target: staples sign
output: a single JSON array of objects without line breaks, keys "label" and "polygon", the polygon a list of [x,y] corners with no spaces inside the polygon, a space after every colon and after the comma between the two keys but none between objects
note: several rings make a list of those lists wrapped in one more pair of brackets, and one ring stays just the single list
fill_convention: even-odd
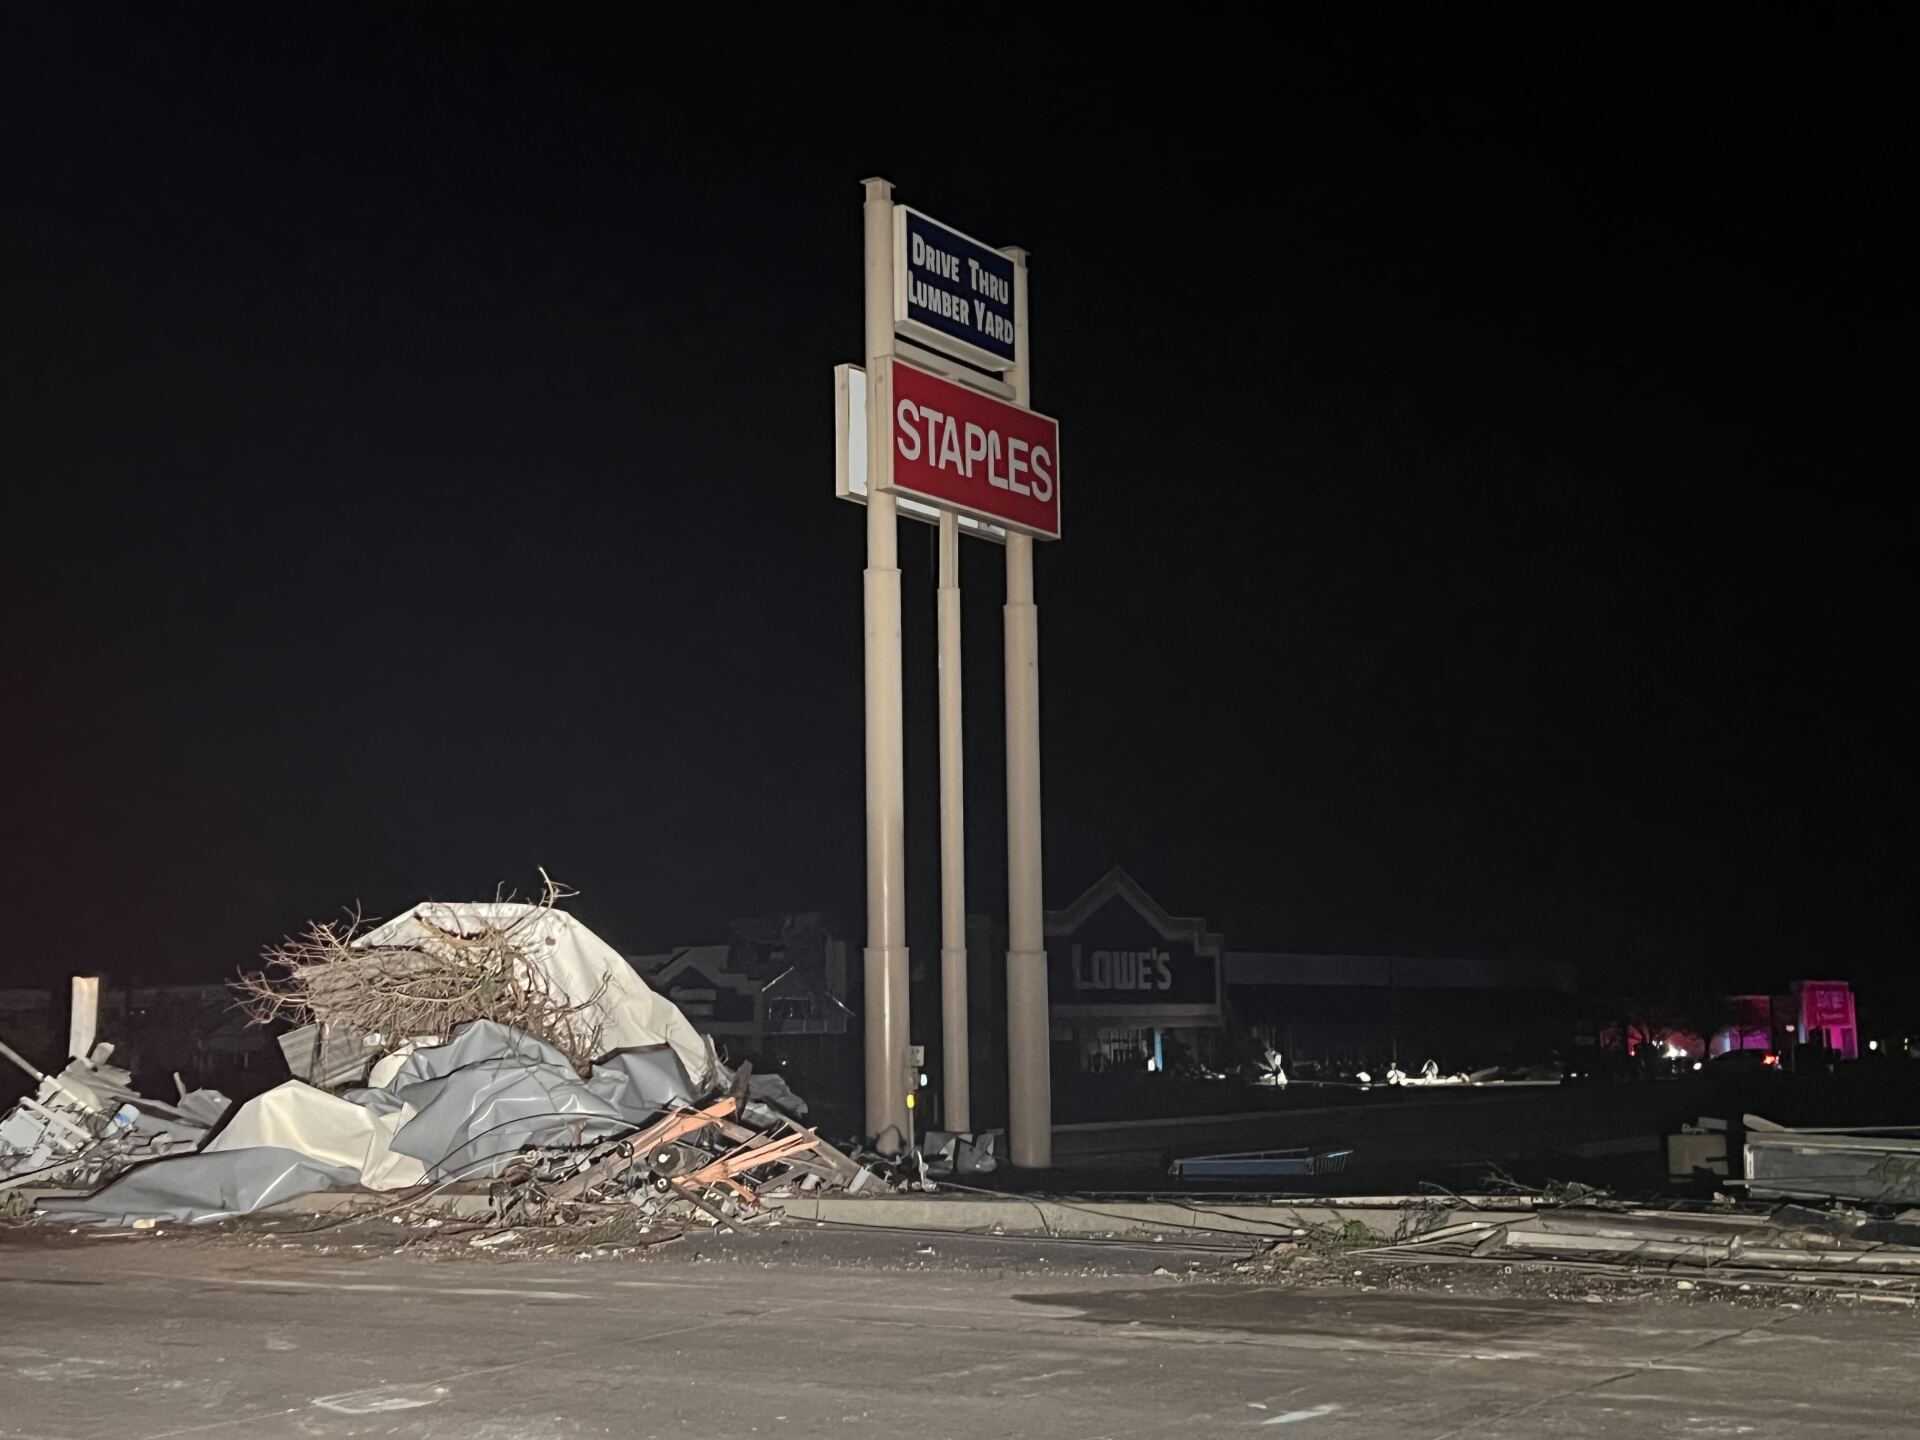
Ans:
[{"label": "staples sign", "polygon": [[964,512],[1044,539],[1060,537],[1060,476],[1058,426],[1051,418],[998,400],[895,359],[891,367],[894,454],[892,489],[939,507]]}]

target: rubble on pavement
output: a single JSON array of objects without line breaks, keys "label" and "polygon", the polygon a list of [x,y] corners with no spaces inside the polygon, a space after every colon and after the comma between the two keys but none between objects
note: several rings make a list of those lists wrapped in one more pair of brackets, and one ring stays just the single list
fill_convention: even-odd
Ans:
[{"label": "rubble on pavement", "polygon": [[204,1141],[232,1103],[216,1090],[188,1090],[175,1075],[176,1098],[172,1103],[152,1100],[133,1089],[131,1073],[110,1063],[114,1045],[94,1042],[99,982],[92,977],[76,977],[70,1043],[75,1055],[57,1074],[47,1074],[5,1043],[0,1043],[0,1057],[13,1062],[35,1082],[37,1087],[0,1120],[0,1191],[28,1187],[91,1188],[143,1161],[192,1150]]},{"label": "rubble on pavement", "polygon": [[1874,1218],[1863,1212],[1837,1208],[1818,1210],[1792,1205],[1773,1208],[1727,1206],[1681,1210],[1580,1206],[1539,1209],[1530,1214],[1458,1219],[1382,1245],[1357,1245],[1349,1253],[1357,1257],[1429,1265],[1510,1267],[1523,1262],[1559,1269],[1735,1287],[1769,1285],[1836,1291],[1895,1293],[1920,1297],[1920,1224]]},{"label": "rubble on pavement", "polygon": [[[304,1193],[359,1190],[390,1196],[395,1212],[451,1190],[483,1190],[498,1225],[570,1224],[620,1206],[646,1224],[669,1219],[737,1224],[762,1215],[762,1196],[812,1189],[856,1190],[876,1182],[876,1174],[802,1125],[808,1106],[779,1076],[729,1069],[675,1005],[649,988],[618,953],[555,904],[566,892],[549,882],[539,902],[427,903],[373,928],[319,926],[269,952],[270,971],[244,978],[241,990],[256,1019],[300,1022],[282,1046],[297,1077],[243,1104],[209,1137],[227,1107],[224,1097],[183,1097],[174,1130],[152,1133],[177,1112],[140,1101],[144,1140],[111,1151],[115,1164],[32,1172],[37,1184],[62,1178],[94,1193],[40,1201],[39,1215],[73,1225],[149,1227],[162,1221],[197,1223],[246,1215]],[[33,1138],[52,1128],[71,1141],[72,1154],[105,1158],[98,1127],[75,1117],[44,1117]],[[112,1112],[92,1067],[76,1103]]]},{"label": "rubble on pavement", "polygon": [[791,1185],[801,1188],[858,1189],[870,1173],[814,1133],[789,1122],[767,1132],[738,1123],[739,1104],[729,1095],[704,1106],[673,1105],[647,1128],[582,1150],[576,1147],[531,1150],[510,1161],[489,1194],[494,1216],[501,1223],[573,1223],[588,1206],[624,1203],[636,1207],[647,1220],[701,1216],[722,1223],[753,1217],[761,1210],[761,1195]]}]

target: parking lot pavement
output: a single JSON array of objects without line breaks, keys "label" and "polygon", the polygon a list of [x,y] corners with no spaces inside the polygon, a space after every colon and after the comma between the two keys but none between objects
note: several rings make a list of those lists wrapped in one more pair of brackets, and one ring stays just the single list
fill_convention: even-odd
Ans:
[{"label": "parking lot pavement", "polygon": [[1603,1305],[1439,1293],[1308,1291],[1149,1274],[1150,1257],[1120,1263],[918,1256],[927,1248],[891,1237],[783,1261],[725,1246],[598,1260],[397,1257],[377,1249],[275,1248],[160,1236],[20,1238],[0,1236],[0,1435],[51,1440],[159,1440],[163,1437],[383,1436],[510,1440],[593,1435],[1185,1437],[1277,1433],[1313,1440],[1569,1436],[1889,1436],[1910,1434],[1920,1320],[1907,1308],[1796,1310],[1645,1302]]}]

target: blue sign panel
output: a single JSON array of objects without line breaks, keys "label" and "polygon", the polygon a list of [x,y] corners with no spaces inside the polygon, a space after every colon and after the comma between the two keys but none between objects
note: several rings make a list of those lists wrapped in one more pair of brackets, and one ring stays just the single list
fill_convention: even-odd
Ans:
[{"label": "blue sign panel", "polygon": [[998,252],[905,207],[901,207],[903,244],[898,267],[903,280],[895,317],[905,331],[961,357],[999,369],[1016,361],[1013,301],[1014,263]]}]

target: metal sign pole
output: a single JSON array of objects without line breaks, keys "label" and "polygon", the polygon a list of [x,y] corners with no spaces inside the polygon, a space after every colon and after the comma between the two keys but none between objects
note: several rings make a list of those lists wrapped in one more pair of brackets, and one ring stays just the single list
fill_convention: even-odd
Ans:
[{"label": "metal sign pole", "polygon": [[892,186],[878,177],[864,183],[866,369],[869,383],[868,430],[867,566],[864,573],[867,896],[864,1021],[867,1133],[882,1154],[896,1153],[905,1145],[909,1120],[901,1071],[909,1036],[909,970],[905,928],[904,773],[901,640],[901,577],[898,569],[896,503],[888,488],[892,470],[890,361],[893,351],[894,250]]},{"label": "metal sign pole", "polygon": [[941,865],[941,947],[943,1070],[942,1123],[947,1130],[971,1134],[970,1080],[966,930],[961,591],[959,587],[960,537],[957,515],[943,511],[938,518],[938,580],[937,599]]},{"label": "metal sign pole", "polygon": [[[1017,1168],[1043,1169],[1051,1166],[1050,1024],[1042,878],[1037,607],[1033,601],[1033,537],[1010,533],[1006,547],[1007,597],[1004,611],[1009,915],[1007,973],[1010,1159]],[[1031,406],[1026,252],[1016,247],[1002,251],[1015,262],[1013,297],[1016,365],[1007,375],[1014,388],[1016,405]]]}]

